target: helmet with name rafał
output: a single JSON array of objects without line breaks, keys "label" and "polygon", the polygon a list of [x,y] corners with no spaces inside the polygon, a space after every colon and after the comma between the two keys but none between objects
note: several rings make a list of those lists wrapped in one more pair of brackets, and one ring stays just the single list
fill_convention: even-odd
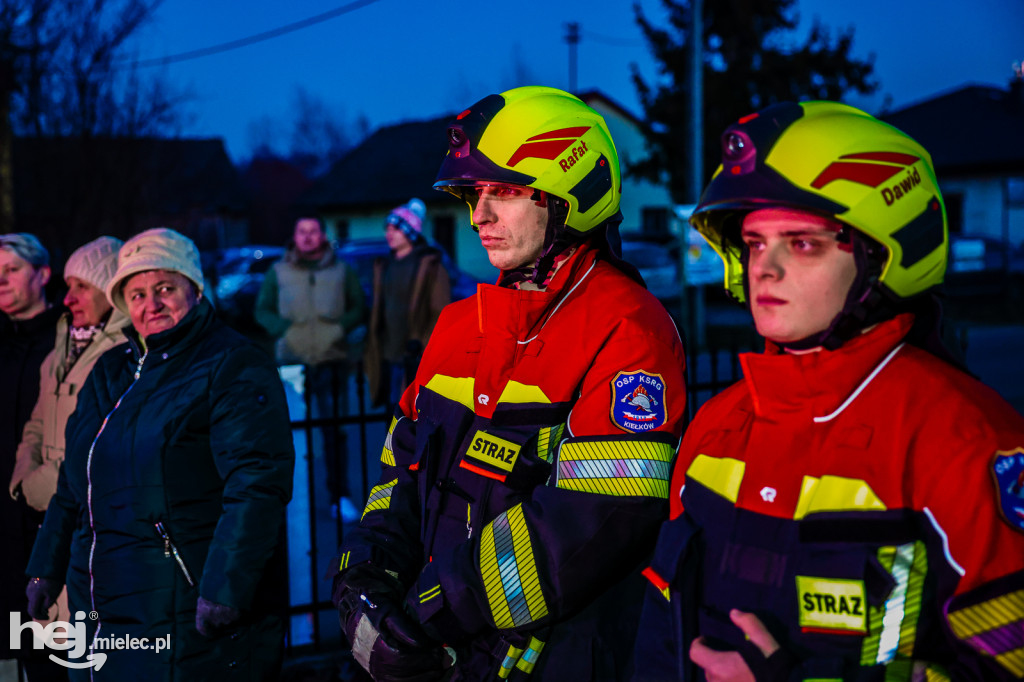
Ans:
[{"label": "helmet with name rafa\u0142", "polygon": [[526,86],[486,97],[459,114],[448,128],[449,150],[439,170],[434,187],[469,201],[468,188],[488,183],[526,186],[546,192],[568,203],[565,226],[581,234],[587,233],[618,213],[621,188],[619,160],[605,121],[599,114],[577,97],[557,89],[539,86]]},{"label": "helmet with name rafa\u0142", "polygon": [[743,217],[750,211],[773,206],[799,209],[831,217],[881,244],[886,252],[878,254],[880,272],[872,285],[894,300],[909,299],[941,283],[946,269],[949,238],[944,205],[929,153],[908,135],[856,108],[834,102],[777,103],[730,126],[722,136],[722,161],[689,220],[725,261],[725,289],[740,302],[745,300],[742,248],[737,238]]}]

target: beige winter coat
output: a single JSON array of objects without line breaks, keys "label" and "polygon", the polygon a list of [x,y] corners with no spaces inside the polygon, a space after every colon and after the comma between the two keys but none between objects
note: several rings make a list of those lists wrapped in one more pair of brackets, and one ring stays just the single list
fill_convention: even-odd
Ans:
[{"label": "beige winter coat", "polygon": [[8,489],[12,497],[16,497],[19,487],[28,505],[40,511],[45,511],[56,490],[59,467],[64,458],[66,422],[77,406],[78,394],[97,359],[108,350],[126,341],[121,331],[131,321],[115,308],[105,328],[96,335],[70,370],[67,369],[68,329],[71,314],[65,314],[58,322],[55,347],[45,359],[40,370],[40,393],[30,419],[24,426],[22,438],[17,450],[15,466]]}]

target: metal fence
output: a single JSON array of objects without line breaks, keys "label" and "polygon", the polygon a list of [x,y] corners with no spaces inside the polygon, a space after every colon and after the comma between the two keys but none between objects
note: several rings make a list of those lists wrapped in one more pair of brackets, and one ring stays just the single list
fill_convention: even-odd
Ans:
[{"label": "metal fence", "polygon": [[[318,415],[311,390],[305,390],[309,371],[300,367],[282,368],[282,376],[289,398],[296,455],[295,492],[288,511],[289,584],[290,600],[287,647],[290,656],[331,650],[340,644],[340,630],[336,613],[330,602],[330,579],[327,574],[348,526],[340,513],[333,515],[327,491],[325,457],[336,457],[347,470],[351,499],[360,510],[371,486],[375,483],[380,472],[379,456],[391,414],[390,409],[372,408],[368,403],[365,378],[360,366],[355,366],[332,386],[335,395],[348,390],[348,411],[337,409],[344,401],[335,400],[333,413]],[[716,334],[706,347],[687,352],[687,424],[702,403],[741,377],[738,353],[759,348],[759,338],[751,331],[738,328],[734,331]],[[337,429],[347,436],[333,439],[335,452],[323,452],[324,429]]]}]

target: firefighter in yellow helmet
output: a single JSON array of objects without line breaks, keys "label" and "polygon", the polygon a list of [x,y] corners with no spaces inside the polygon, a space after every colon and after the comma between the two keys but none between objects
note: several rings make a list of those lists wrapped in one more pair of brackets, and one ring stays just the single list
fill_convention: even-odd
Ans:
[{"label": "firefighter in yellow helmet", "polygon": [[664,525],[647,576],[651,580],[637,649],[637,680],[998,680],[1024,676],[1024,611],[1018,606],[1024,585],[1024,524],[1021,501],[1009,492],[1024,466],[1024,419],[1000,397],[959,368],[939,340],[935,291],[946,269],[948,241],[943,202],[929,154],[909,136],[854,108],[826,101],[776,104],[731,125],[722,136],[722,161],[691,219],[726,262],[726,289],[750,308],[766,352],[740,356],[745,378],[705,404],[687,430],[672,477],[672,520]]},{"label": "firefighter in yellow helmet", "polygon": [[441,314],[414,380],[396,409],[382,454],[383,474],[371,493],[359,525],[343,542],[333,597],[355,657],[376,680],[436,679],[448,664],[452,680],[619,680],[627,677],[643,587],[640,568],[668,511],[669,474],[684,420],[683,347],[670,317],[615,250],[620,184],[617,154],[602,117],[573,95],[548,87],[524,87],[484,98],[458,115],[447,130],[449,148],[435,186],[464,198],[489,259],[501,272],[497,285],[480,285],[476,296],[449,305]]}]

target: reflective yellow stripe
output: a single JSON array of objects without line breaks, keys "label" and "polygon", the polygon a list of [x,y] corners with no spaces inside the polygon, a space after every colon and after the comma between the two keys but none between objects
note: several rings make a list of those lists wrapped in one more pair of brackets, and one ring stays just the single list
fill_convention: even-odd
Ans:
[{"label": "reflective yellow stripe", "polygon": [[956,610],[949,613],[949,621],[954,632],[958,638],[965,639],[998,627],[1022,620],[1024,616],[1024,589],[1022,589],[972,606]]},{"label": "reflective yellow stripe", "polygon": [[951,682],[951,678],[943,668],[934,667],[930,664],[926,664],[922,670],[925,682]]},{"label": "reflective yellow stripe", "polygon": [[[926,548],[921,541],[899,546],[888,546],[879,548],[878,557],[881,564],[893,577],[895,584],[886,602],[879,607],[869,607],[868,628],[869,635],[864,638],[862,646],[861,665],[866,666],[889,663],[895,676],[901,668],[893,663],[898,655],[909,658],[913,652],[921,609],[924,580],[928,570]],[[892,679],[909,679],[909,667],[906,677],[895,677]]]},{"label": "reflective yellow stripe", "polygon": [[339,568],[339,572],[344,571],[347,567],[350,560],[351,551],[342,554],[340,559]]},{"label": "reflective yellow stripe", "polygon": [[528,647],[520,657],[516,663],[515,667],[527,674],[531,674],[545,645],[543,641],[539,640],[535,637],[531,637]]},{"label": "reflective yellow stripe", "polygon": [[561,440],[562,434],[564,430],[564,424],[559,424],[555,426],[542,428],[538,433],[537,442],[537,453],[540,458],[551,464],[554,452]]},{"label": "reflective yellow stripe", "polygon": [[977,650],[993,652],[995,660],[1017,677],[1024,677],[1024,646],[1009,650],[1005,647],[1013,645],[1000,630],[1015,625],[1019,628],[1024,618],[1024,590],[1019,590],[980,603],[949,612],[949,622],[955,635]]},{"label": "reflective yellow stripe", "polygon": [[541,590],[531,542],[521,505],[517,505],[498,516],[484,528],[481,538],[479,558],[483,580],[492,614],[496,625],[500,630],[521,626],[537,620],[547,615],[548,609]]},{"label": "reflective yellow stripe", "polygon": [[556,487],[576,491],[621,496],[643,496],[667,499],[671,472],[671,465],[675,452],[675,446],[658,442],[618,439],[609,441],[564,442],[559,451]]},{"label": "reflective yellow stripe", "polygon": [[372,488],[360,520],[364,519],[366,514],[372,511],[387,510],[390,506],[391,496],[395,485],[397,482],[397,478],[387,483],[381,484]]},{"label": "reflective yellow stripe", "polygon": [[447,398],[463,405],[471,411],[474,411],[474,377],[450,377],[442,375],[434,375],[427,383],[425,387]]},{"label": "reflective yellow stripe", "polygon": [[876,510],[886,510],[885,506],[867,483],[862,480],[833,476],[824,476],[820,478],[805,476],[802,483],[800,495],[793,518],[799,520],[812,513],[829,511]]},{"label": "reflective yellow stripe", "polygon": [[538,386],[522,384],[515,381],[508,381],[499,398],[499,403],[511,403],[515,404],[526,403],[537,403],[550,404],[551,402]]},{"label": "reflective yellow stripe", "polygon": [[913,559],[909,571],[904,609],[904,616],[901,628],[900,639],[898,650],[899,656],[912,657],[915,645],[917,630],[922,610],[923,594],[928,568],[928,556],[926,548],[922,541],[914,542]]},{"label": "reflective yellow stripe", "polygon": [[1011,651],[995,656],[995,660],[1017,677],[1024,677],[1024,646]]},{"label": "reflective yellow stripe", "polygon": [[740,486],[745,470],[745,463],[739,460],[731,458],[714,458],[700,453],[693,461],[687,471],[686,478],[697,482],[717,493],[734,503],[736,503]]},{"label": "reflective yellow stripe", "polygon": [[441,587],[439,584],[427,590],[419,595],[419,599],[421,604],[426,602],[433,598],[439,596],[441,592]]},{"label": "reflective yellow stripe", "polygon": [[381,463],[387,466],[394,466],[396,465],[393,453],[392,437],[398,421],[398,417],[393,417],[386,436],[381,456]]},{"label": "reflective yellow stripe", "polygon": [[523,652],[523,649],[512,646],[510,646],[508,651],[501,664],[498,673],[498,677],[501,679],[507,679],[521,656]]}]

